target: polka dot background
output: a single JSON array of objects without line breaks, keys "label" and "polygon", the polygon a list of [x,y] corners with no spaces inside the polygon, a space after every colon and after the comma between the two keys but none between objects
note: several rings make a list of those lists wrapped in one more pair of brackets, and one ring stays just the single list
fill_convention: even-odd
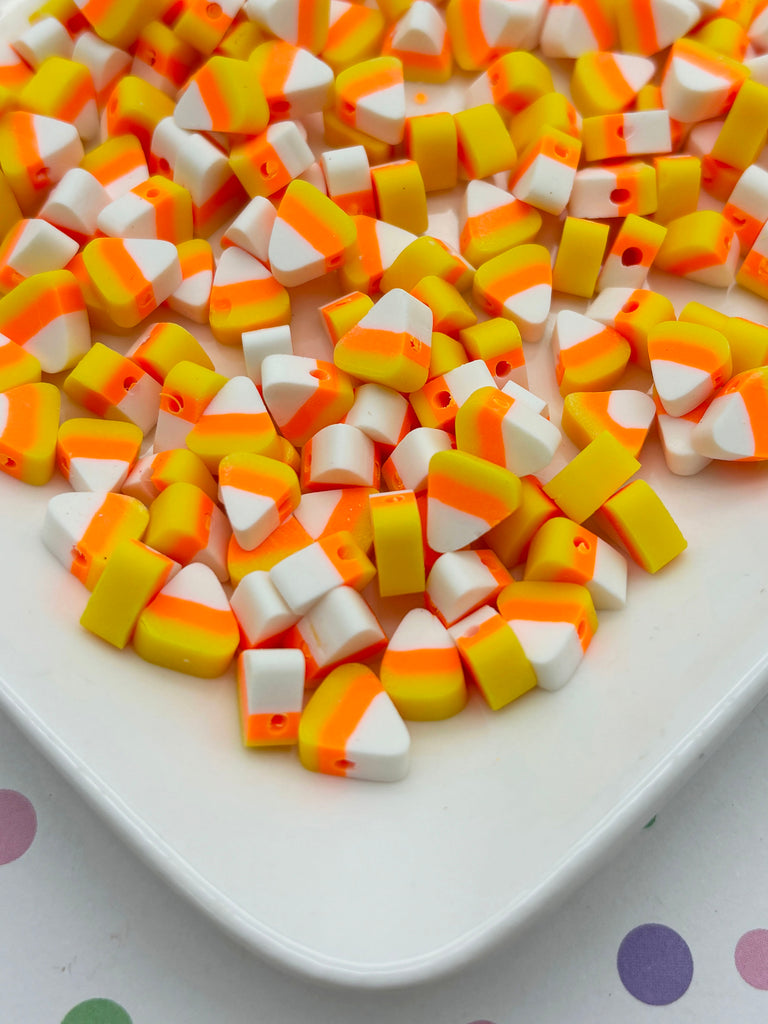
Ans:
[{"label": "polka dot background", "polygon": [[673,929],[661,924],[645,924],[635,928],[626,935],[618,949],[617,966],[621,980],[627,990],[640,1001],[652,1005],[666,1005],[676,1001],[687,991],[693,976],[693,960],[690,949],[684,939]]},{"label": "polka dot background", "polygon": [[768,929],[754,929],[741,936],[735,948],[734,959],[737,970],[743,979],[750,985],[757,989],[768,990]]},{"label": "polka dot background", "polygon": [[80,1003],[67,1013],[60,1024],[132,1024],[131,1018],[121,1006],[111,1000],[102,998],[93,998]]},{"label": "polka dot background", "polygon": [[8,789],[0,789],[0,866],[10,863],[21,857],[29,848],[34,840],[37,829],[37,817],[33,806],[26,796],[14,790]]}]

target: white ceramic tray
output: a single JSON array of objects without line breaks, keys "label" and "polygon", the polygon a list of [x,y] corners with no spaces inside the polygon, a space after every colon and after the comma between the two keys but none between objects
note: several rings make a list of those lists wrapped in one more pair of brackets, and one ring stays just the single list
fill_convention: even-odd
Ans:
[{"label": "white ceramic tray", "polygon": [[[604,614],[586,661],[572,682],[559,693],[534,692],[495,715],[476,698],[458,718],[442,723],[412,724],[413,762],[409,778],[394,786],[350,782],[306,773],[290,751],[246,752],[239,741],[233,674],[207,682],[149,666],[129,651],[116,652],[77,625],[88,594],[45,550],[38,537],[47,499],[65,485],[60,481],[38,490],[0,476],[0,703],[8,713],[156,869],[227,931],[272,962],[333,983],[374,987],[421,981],[457,968],[515,931],[589,874],[623,837],[646,821],[668,794],[755,704],[768,688],[768,467],[714,465],[695,478],[679,479],[666,472],[655,438],[643,453],[643,475],[656,486],[688,538],[690,549],[655,578],[632,567],[628,610]],[[741,292],[726,295],[658,277],[657,286],[671,294],[678,310],[689,296],[759,319],[767,305]],[[551,356],[547,340],[527,351],[535,387],[551,392]],[[312,343],[312,305],[335,293],[329,283],[307,290],[299,304],[302,334]],[[455,242],[455,222],[445,198],[436,204],[430,229]],[[217,369],[237,373],[236,356],[217,349]]]}]

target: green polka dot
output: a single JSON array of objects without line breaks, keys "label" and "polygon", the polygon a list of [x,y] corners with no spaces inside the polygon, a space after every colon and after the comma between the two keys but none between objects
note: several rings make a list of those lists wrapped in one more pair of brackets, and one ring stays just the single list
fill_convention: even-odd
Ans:
[{"label": "green polka dot", "polygon": [[61,1024],[132,1024],[130,1016],[120,1005],[109,999],[95,998],[84,1001],[78,1004],[67,1013]]}]

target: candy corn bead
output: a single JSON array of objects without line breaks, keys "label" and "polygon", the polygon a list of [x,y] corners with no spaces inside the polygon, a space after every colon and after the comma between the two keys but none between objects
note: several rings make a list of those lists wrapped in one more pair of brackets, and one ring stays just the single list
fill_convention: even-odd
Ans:
[{"label": "candy corn bead", "polygon": [[112,137],[88,152],[79,163],[82,169],[93,175],[106,191],[110,199],[116,199],[150,177],[143,149],[137,139],[131,133]]},{"label": "candy corn bead", "polygon": [[227,566],[232,585],[236,586],[249,574],[257,571],[266,572],[288,555],[308,545],[313,540],[292,515],[263,542],[250,552],[242,549],[233,534],[228,547],[227,556]]},{"label": "candy corn bead", "polygon": [[712,157],[743,171],[756,161],[765,144],[766,132],[768,132],[768,86],[747,79],[741,86],[725,119],[711,151]]},{"label": "candy corn bead", "polygon": [[409,763],[410,737],[393,703],[374,673],[362,664],[350,664],[337,669],[326,678],[307,704],[299,724],[299,755],[304,768],[325,774],[385,782],[397,781],[407,774]]},{"label": "candy corn bead", "polygon": [[483,264],[477,271],[474,278],[473,293],[476,303],[491,316],[505,316],[512,320],[519,328],[523,341],[536,341],[540,339],[550,310],[552,287],[550,256],[547,248],[536,244],[523,244],[515,247]]},{"label": "candy corn bead", "polygon": [[262,392],[268,409],[281,434],[293,444],[301,447],[321,428],[337,422],[352,408],[354,397],[351,379],[331,363],[289,354],[271,354],[266,356],[261,365]]},{"label": "candy corn bead", "polygon": [[655,417],[655,406],[652,398],[643,392],[631,390],[613,390],[605,392],[572,392],[565,397],[561,423],[563,431],[577,447],[584,448],[604,430],[609,430],[635,457],[639,454]]},{"label": "candy corn bead", "polygon": [[503,55],[496,60],[470,85],[465,94],[466,103],[468,107],[485,103],[492,103],[513,115],[528,106],[541,96],[554,91],[552,75],[546,64],[533,55],[520,49]]},{"label": "candy corn bead", "polygon": [[352,146],[336,150],[327,151],[321,154],[320,160],[329,196],[343,210],[350,215],[361,214],[371,216],[375,214],[375,208],[368,157],[363,146]]},{"label": "candy corn bead", "polygon": [[26,28],[12,44],[13,51],[32,68],[37,68],[48,58],[55,55],[64,58],[71,56],[73,46],[71,37],[66,29],[56,17],[46,16],[36,20]]},{"label": "candy corn bead", "polygon": [[579,313],[569,310],[562,310],[557,314],[552,336],[555,359],[555,372],[560,391],[564,396],[572,391],[599,391],[610,387],[620,379],[629,361],[630,351],[629,343],[614,329]]},{"label": "candy corn bead", "polygon": [[410,294],[431,309],[433,318],[433,330],[453,334],[476,324],[477,316],[455,287],[443,278],[433,275],[428,275],[420,280]]},{"label": "candy corn bead", "polygon": [[[342,119],[332,107],[323,111],[324,138],[326,145],[334,147],[343,147],[357,145],[362,145],[371,164],[378,164],[391,160],[394,154],[394,146],[356,128]],[[342,0],[333,0],[337,3]]]},{"label": "candy corn bead", "polygon": [[364,661],[377,655],[385,648],[387,640],[379,622],[359,592],[349,586],[338,586],[327,593],[285,635],[284,646],[297,648],[303,651],[307,664],[306,684],[308,688],[315,688],[321,679],[338,665],[355,660]]},{"label": "candy corn bead", "polygon": [[517,150],[520,154],[539,137],[545,128],[551,128],[577,139],[580,133],[581,118],[574,105],[561,92],[551,92],[541,96],[513,117],[510,123],[510,134]]},{"label": "candy corn bead", "polygon": [[694,449],[706,457],[730,461],[758,461],[768,457],[768,433],[766,429],[768,402],[768,367],[760,367],[737,374],[731,379],[714,397],[690,435]]},{"label": "candy corn bead", "polygon": [[210,323],[213,334],[222,344],[233,345],[241,344],[242,332],[289,323],[290,315],[290,301],[287,291],[261,262],[242,250],[234,246],[225,249],[219,259],[213,279],[210,302]]},{"label": "candy corn bead", "polygon": [[575,58],[586,52],[610,49],[615,41],[616,35],[613,12],[609,5],[589,2],[589,0],[574,0],[574,2],[550,4],[541,29],[540,42],[542,53],[548,57],[564,57]]},{"label": "candy corn bead", "polygon": [[603,165],[598,167],[586,167],[576,172],[570,197],[569,210],[571,216],[593,218],[626,216],[633,213],[645,216],[653,213],[657,205],[657,197],[655,171],[653,167],[640,161],[627,160]]},{"label": "candy corn bead", "polygon": [[333,73],[330,67],[311,53],[284,40],[277,39],[260,44],[249,56],[249,63],[257,75],[267,101],[272,120],[287,117],[299,118],[321,111],[330,104],[333,90]]},{"label": "candy corn bead", "polygon": [[355,399],[351,408],[344,418],[344,422],[358,428],[376,443],[392,449],[407,435],[415,422],[412,410],[406,398],[398,392],[375,383],[367,383],[359,386],[355,391]]},{"label": "candy corn bead", "polygon": [[328,37],[330,0],[246,0],[244,10],[248,17],[270,33],[297,46],[302,47],[314,53],[321,51],[325,45]]},{"label": "candy corn bead", "polygon": [[81,139],[88,141],[96,136],[99,126],[95,87],[88,68],[74,61],[58,56],[50,56],[42,62],[30,80],[24,85],[19,94],[19,104],[24,110],[68,122],[74,125]]},{"label": "candy corn bead", "polygon": [[654,489],[644,480],[639,479],[623,487],[603,504],[596,520],[603,531],[610,531],[611,537],[615,537],[637,564],[650,573],[657,572],[685,550],[687,543],[675,521]]},{"label": "candy corn bead", "polygon": [[544,125],[520,153],[509,180],[509,191],[517,198],[540,210],[557,215],[562,213],[569,201],[576,179],[576,172],[581,152],[581,141],[556,128]]},{"label": "candy corn bead", "polygon": [[395,145],[403,139],[405,116],[405,93],[403,83],[403,71],[401,62],[395,57],[382,56],[361,62],[338,73],[335,83],[335,112],[343,122],[382,141]]},{"label": "candy corn bead", "polygon": [[379,594],[383,597],[423,592],[425,588],[425,571],[421,520],[415,494],[411,489],[371,495],[369,499],[374,549],[377,568]]},{"label": "candy corn bead", "polygon": [[320,277],[343,264],[355,244],[356,230],[354,221],[316,188],[305,182],[297,180],[291,182],[280,202],[269,245],[269,259],[273,275],[280,284],[292,287]]},{"label": "candy corn bead", "polygon": [[64,232],[79,245],[83,245],[96,233],[98,216],[101,211],[110,201],[107,192],[94,176],[81,168],[71,168],[51,191],[39,213],[40,218]]},{"label": "candy corn bead", "polygon": [[552,272],[554,289],[578,296],[588,298],[592,296],[596,286],[608,238],[608,226],[598,222],[566,216]]},{"label": "candy corn bead", "polygon": [[6,113],[0,119],[0,169],[5,176],[22,211],[27,214],[34,212],[50,187],[58,182],[68,170],[78,165],[83,157],[83,146],[75,127],[61,120],[19,110]]},{"label": "candy corn bead", "polygon": [[549,464],[560,443],[560,432],[554,424],[538,414],[527,404],[493,388],[482,388],[470,395],[457,412],[455,426],[457,448],[503,467],[520,476],[538,472]]},{"label": "candy corn bead", "polygon": [[521,490],[520,503],[515,511],[486,534],[484,540],[507,567],[513,568],[526,558],[531,540],[540,526],[550,518],[560,513],[556,504],[546,495],[537,479],[531,476],[521,477]]},{"label": "candy corn bead", "polygon": [[263,645],[276,638],[297,622],[300,616],[290,610],[274,585],[268,571],[258,570],[247,573],[240,581],[232,594],[231,606],[240,627],[242,647],[255,648]]},{"label": "candy corn bead", "polygon": [[123,650],[131,638],[140,614],[179,568],[173,560],[135,539],[128,539],[117,544],[109,556],[93,589],[80,619],[80,624],[90,632],[116,647]]},{"label": "candy corn bead", "polygon": [[680,312],[679,319],[686,322],[697,323],[716,328],[727,338],[731,351],[734,376],[746,370],[768,365],[768,326],[739,317],[729,317],[697,302],[688,302]]},{"label": "candy corn bead", "polygon": [[427,379],[432,327],[432,313],[428,306],[401,289],[393,289],[379,299],[378,303],[349,331],[339,341],[334,350],[334,362],[342,370],[360,379],[382,384],[395,390],[409,393],[423,386]]},{"label": "candy corn bead", "polygon": [[153,21],[145,25],[136,41],[129,73],[146,81],[174,99],[199,61],[198,52],[180,37],[177,32],[161,21]]},{"label": "candy corn bead", "polygon": [[122,492],[138,498],[149,506],[161,492],[173,483],[181,481],[195,485],[213,500],[218,498],[218,485],[200,458],[185,448],[162,451],[152,451],[138,459],[122,487]]},{"label": "candy corn bead", "polygon": [[446,10],[447,26],[455,61],[465,71],[479,71],[491,65],[504,50],[529,50],[536,47],[547,6],[537,0],[531,3],[509,5],[501,0],[449,0]]},{"label": "candy corn bead", "polygon": [[558,690],[570,680],[578,667],[597,627],[597,618],[591,596],[585,587],[573,583],[526,581],[506,588],[499,597],[498,604],[501,614],[509,623],[530,663],[539,687],[549,690]]},{"label": "candy corn bead", "polygon": [[586,117],[620,112],[630,107],[640,89],[652,79],[655,73],[654,61],[636,54],[601,51],[587,51],[578,56],[573,67],[570,83],[571,96],[582,114]]},{"label": "candy corn bead", "polygon": [[8,232],[0,244],[0,293],[7,293],[22,281],[36,274],[63,269],[77,251],[78,245],[64,233],[42,219],[35,218],[30,220],[22,219]]},{"label": "candy corn bead", "polygon": [[597,610],[622,608],[626,605],[627,567],[625,559],[602,538],[565,518],[555,517],[544,523],[533,538],[527,557],[524,576],[524,580],[574,583],[582,585],[589,591]]},{"label": "candy corn bead", "polygon": [[95,88],[97,103],[101,110],[120,77],[129,72],[132,63],[130,55],[123,50],[108,43],[89,30],[78,32],[75,38],[71,56],[74,61],[88,68]]},{"label": "candy corn bead", "polygon": [[298,733],[303,701],[305,668],[304,656],[299,651],[287,649],[273,650],[242,650],[237,663],[238,695],[243,745],[251,747],[295,745],[298,741]]},{"label": "candy corn bead", "polygon": [[694,212],[697,208],[701,182],[701,162],[698,157],[688,154],[665,155],[653,158],[653,164],[656,172],[657,190],[657,208],[652,217],[658,224],[665,224],[679,216]]},{"label": "candy corn bead", "polygon": [[22,213],[10,184],[4,173],[0,170],[0,234],[4,237],[7,233],[18,221],[22,219]]},{"label": "candy corn bead", "polygon": [[653,328],[648,337],[648,353],[656,391],[665,412],[674,416],[683,415],[691,411],[708,398],[730,378],[732,367],[730,348],[724,335],[713,328],[695,324],[674,321],[660,324]]},{"label": "candy corn bead", "polygon": [[406,613],[390,639],[382,659],[380,671],[381,683],[399,712],[406,720],[442,720],[453,716],[463,709],[467,700],[466,684],[458,650],[446,629],[434,615],[425,609],[415,608]]},{"label": "candy corn bead", "polygon": [[444,242],[437,238],[428,235],[413,239],[402,249],[385,270],[380,282],[381,291],[386,292],[394,288],[400,288],[410,292],[426,276],[438,276],[452,284],[460,291],[468,290],[473,280],[473,269],[463,258]]},{"label": "candy corn bead", "polygon": [[583,522],[601,506],[640,468],[640,464],[626,447],[610,431],[605,430],[596,437],[543,487],[544,492],[555,502],[566,516],[577,523]]},{"label": "candy corn bead", "polygon": [[445,111],[429,114],[406,117],[404,140],[406,156],[418,164],[425,191],[430,192],[453,188],[457,181],[458,156],[456,124],[453,116]]},{"label": "candy corn bead", "polygon": [[689,31],[699,20],[701,16],[697,5],[689,0],[621,0],[616,13],[620,49],[650,56],[664,49]]},{"label": "candy corn bead", "polygon": [[295,510],[300,498],[299,483],[295,471],[275,459],[243,452],[235,452],[221,459],[218,470],[220,498],[240,547],[250,551],[263,541]]},{"label": "candy corn bead", "polygon": [[428,427],[416,427],[402,439],[382,467],[382,475],[389,491],[412,490],[417,493],[426,490],[429,464],[433,455],[440,451],[449,451],[452,446],[452,439],[450,434],[442,430]]},{"label": "candy corn bead", "polygon": [[374,443],[363,432],[352,426],[344,423],[333,423],[318,429],[302,448],[300,479],[302,491],[349,486],[378,487],[380,467]]},{"label": "candy corn bead", "polygon": [[95,414],[104,418],[127,421],[133,423],[146,434],[156,423],[161,385],[135,363],[98,341],[92,346],[66,378],[61,389],[74,401]]},{"label": "candy corn bead", "polygon": [[768,218],[768,171],[757,165],[752,165],[742,173],[727,200],[722,212],[733,228],[739,240],[742,251],[749,250],[754,244],[763,226]]},{"label": "candy corn bead", "polygon": [[182,279],[181,283],[164,302],[169,308],[195,322],[203,324],[209,322],[210,297],[214,271],[214,259],[210,244],[204,239],[194,239],[179,244],[177,249]]},{"label": "candy corn bead", "polygon": [[427,231],[428,217],[424,184],[418,164],[412,160],[405,159],[377,165],[371,168],[371,180],[376,208],[380,219],[417,234]]},{"label": "candy corn bead", "polygon": [[682,417],[672,417],[665,413],[658,399],[656,399],[657,408],[656,419],[657,430],[667,468],[676,475],[685,476],[695,475],[705,468],[712,461],[709,457],[698,452],[693,443],[693,432],[708,406],[703,405]]},{"label": "candy corn bead", "polygon": [[79,491],[105,491],[120,490],[130,470],[137,458],[143,437],[141,430],[132,423],[73,418],[64,422],[59,429],[56,453],[57,467],[73,489]]},{"label": "candy corn bead", "polygon": [[57,387],[48,383],[31,382],[18,385],[0,393],[0,470],[10,476],[29,484],[40,485],[47,483],[53,474],[60,407],[60,397]]},{"label": "candy corn bead", "polygon": [[461,204],[459,216],[460,244],[461,254],[475,267],[517,245],[532,241],[536,236],[541,226],[541,215],[534,207],[509,195],[506,191],[486,181],[472,180],[467,185]]},{"label": "candy corn bead", "polygon": [[243,353],[245,361],[247,375],[258,385],[262,384],[261,366],[267,356],[279,354],[284,355],[293,355],[293,350],[290,325],[279,325],[271,328],[263,328],[244,332],[242,337]]},{"label": "candy corn bead", "polygon": [[514,631],[504,617],[487,604],[448,629],[458,649],[464,666],[486,702],[492,710],[498,710],[527,693],[536,685],[536,675]]},{"label": "candy corn bead", "polygon": [[245,189],[250,196],[271,196],[305,172],[312,164],[314,157],[295,121],[281,121],[268,126],[265,131],[234,146],[230,155],[230,166]]},{"label": "candy corn bead", "polygon": [[23,384],[37,383],[41,382],[42,369],[38,359],[15,342],[0,334],[0,393]]},{"label": "candy corn bead", "polygon": [[401,61],[405,80],[440,83],[448,81],[453,69],[452,50],[445,22],[440,12],[425,0],[415,0],[408,9],[388,31],[382,45],[382,55],[395,57]]},{"label": "candy corn bead", "polygon": [[437,552],[455,551],[477,539],[516,509],[520,499],[520,479],[509,471],[474,455],[459,451],[443,451],[435,454],[430,461],[427,482],[428,509],[427,518],[427,537],[430,547]]},{"label": "candy corn bead", "polygon": [[163,92],[138,77],[129,75],[119,80],[107,101],[105,120],[107,135],[112,136],[127,134],[135,136],[145,153],[149,153],[152,136],[159,122],[173,114],[174,106],[173,100]]},{"label": "candy corn bead", "polygon": [[357,215],[352,218],[357,234],[356,246],[338,272],[342,287],[349,291],[358,290],[370,295],[380,291],[380,283],[385,272],[414,239],[412,233],[372,217]]},{"label": "candy corn bead", "polygon": [[236,246],[265,263],[268,261],[268,248],[269,240],[276,215],[276,208],[265,196],[257,196],[250,200],[224,232],[221,237],[221,249]]},{"label": "candy corn bead", "polygon": [[361,590],[369,583],[375,574],[375,568],[347,530],[325,536],[306,547],[288,556],[270,570],[270,578],[282,598],[294,614],[303,615],[323,597],[336,587],[345,586]]},{"label": "candy corn bead", "polygon": [[227,548],[232,531],[225,515],[212,499],[195,485],[181,480],[163,489],[151,504],[149,511],[149,521],[144,539],[149,546],[163,553],[183,565],[193,562],[207,565],[223,583],[228,579],[226,560]]},{"label": "candy corn bead", "polygon": [[464,176],[471,179],[480,179],[514,168],[517,162],[517,152],[500,114],[492,103],[487,103],[458,112],[454,117],[457,133],[459,169]]},{"label": "candy corn bead", "polygon": [[642,288],[645,282],[649,268],[653,263],[666,235],[666,227],[631,213],[621,225],[607,256],[597,284],[599,289],[610,287],[623,287]]},{"label": "candy corn bead", "polygon": [[193,209],[190,194],[186,189],[162,176],[157,175],[149,178],[124,195],[112,201],[101,210],[97,218],[97,227],[100,233],[110,237],[163,239],[177,245],[192,238],[193,232]]},{"label": "candy corn bead", "polygon": [[582,136],[584,156],[587,161],[594,161],[640,155],[670,152],[673,148],[669,114],[665,109],[606,114],[584,118],[582,125]]},{"label": "candy corn bead", "polygon": [[485,549],[446,552],[437,558],[430,571],[426,586],[427,606],[436,613],[444,625],[451,626],[483,604],[491,604],[504,587],[512,583],[512,577],[493,551]]},{"label": "candy corn bead", "polygon": [[744,288],[762,297],[768,296],[768,263],[765,259],[768,255],[768,232],[763,225],[751,248],[746,255],[736,274],[736,282]]},{"label": "candy corn bead", "polygon": [[139,616],[133,638],[134,650],[145,660],[163,667],[206,678],[214,678],[224,673],[230,664],[237,648],[239,635],[236,621],[222,587],[211,569],[204,565],[194,564],[183,567],[160,591]]},{"label": "candy corn bead", "polygon": [[179,324],[168,322],[160,322],[155,324],[140,336],[127,353],[128,357],[161,384],[174,366],[181,361],[190,361],[213,371],[213,362],[194,336]]},{"label": "candy corn bead", "polygon": [[252,453],[274,458],[279,457],[279,447],[275,427],[255,384],[247,376],[235,376],[226,382],[211,399],[186,436],[186,446],[201,458],[212,473],[216,473],[222,458],[232,453]]},{"label": "candy corn bead", "polygon": [[676,219],[667,224],[667,233],[657,254],[655,262],[656,268],[695,281],[717,287],[728,287],[734,280],[739,254],[739,242],[729,221],[719,212],[712,210],[700,210]]},{"label": "candy corn bead", "polygon": [[222,40],[241,7],[239,0],[226,0],[213,4],[207,3],[203,0],[185,0],[173,24],[173,32],[181,39],[201,54],[210,54]]},{"label": "candy corn bead", "polygon": [[607,288],[588,306],[587,315],[602,323],[612,326],[630,343],[630,362],[637,364],[645,369],[650,370],[647,348],[647,341],[650,330],[658,323],[675,319],[675,311],[671,301],[666,295],[646,289]]},{"label": "candy corn bead", "polygon": [[343,0],[333,0],[330,10],[328,36],[320,54],[323,60],[337,73],[345,68],[377,55],[386,30],[386,22],[380,10],[375,8],[369,8],[357,3]]},{"label": "candy corn bead", "polygon": [[88,590],[93,590],[111,554],[121,542],[132,539],[140,540],[147,526],[149,514],[141,502],[131,497],[113,492],[65,492],[52,497],[47,505],[41,536],[46,546],[68,571],[83,583]]},{"label": "candy corn bead", "polygon": [[361,549],[367,552],[371,547],[373,539],[372,527],[369,509],[369,497],[375,491],[372,487],[347,487],[303,494],[295,512],[296,519],[311,540],[315,540],[343,530],[349,532]]},{"label": "candy corn bead", "polygon": [[88,316],[80,289],[74,275],[67,270],[58,270],[35,275],[18,285],[7,295],[0,299],[0,332],[22,347],[39,360],[42,370],[47,373],[55,373],[72,367],[90,348],[91,338]]},{"label": "candy corn bead", "polygon": [[452,431],[459,408],[467,401],[471,394],[481,388],[496,388],[495,380],[484,360],[475,359],[460,365],[442,375],[434,377],[421,389],[410,394],[410,402],[417,417],[422,426],[439,428]]},{"label": "candy corn bead", "polygon": [[208,58],[201,69],[189,78],[177,97],[173,117],[181,127],[196,131],[218,131],[249,135],[256,135],[265,128],[269,117],[269,111],[257,71],[250,61],[217,55]]},{"label": "candy corn bead", "polygon": [[671,48],[661,79],[661,99],[671,118],[686,123],[697,122],[721,116],[730,109],[738,92],[748,77],[748,71],[740,62],[718,54],[705,45],[690,39],[678,39]]},{"label": "candy corn bead", "polygon": [[227,381],[226,377],[196,363],[183,360],[175,365],[167,374],[160,393],[157,423],[154,440],[154,451],[160,451],[183,447],[190,429],[198,420],[209,403]]},{"label": "candy corn bead", "polygon": [[356,291],[341,296],[317,308],[321,321],[329,340],[334,347],[341,337],[355,326],[363,316],[373,308],[374,302],[369,296],[362,292]]},{"label": "candy corn bead", "polygon": [[97,238],[88,243],[82,253],[83,267],[98,297],[118,326],[131,329],[153,311],[181,284],[181,272],[177,250],[173,244],[164,240],[145,239]]}]

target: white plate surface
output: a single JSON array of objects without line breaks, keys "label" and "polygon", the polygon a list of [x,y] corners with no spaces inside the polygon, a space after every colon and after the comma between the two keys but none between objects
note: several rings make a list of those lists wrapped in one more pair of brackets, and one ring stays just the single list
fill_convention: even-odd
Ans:
[{"label": "white plate surface", "polygon": [[[655,438],[644,450],[642,475],[656,486],[689,540],[689,550],[655,578],[632,566],[628,610],[603,614],[585,664],[560,693],[533,692],[497,714],[475,699],[459,717],[443,723],[412,724],[413,762],[409,778],[394,786],[348,782],[304,772],[292,751],[252,752],[240,746],[232,673],[210,682],[148,666],[130,651],[116,652],[77,625],[88,594],[45,550],[38,536],[47,500],[64,482],[34,490],[0,475],[0,699],[2,706],[160,872],[229,932],[272,961],[326,981],[363,986],[397,985],[431,978],[463,964],[520,927],[593,870],[631,829],[641,825],[694,766],[757,702],[768,684],[768,469],[763,465],[712,466],[695,478],[680,479],[666,472]],[[766,304],[737,290],[727,296],[703,287],[691,288],[659,275],[655,285],[671,294],[678,311],[689,297],[758,319],[765,316]],[[302,342],[310,350],[319,333],[311,306],[334,295],[333,284],[307,289],[298,304]],[[548,341],[527,349],[532,382],[551,393],[551,352]],[[430,229],[456,242],[450,200],[435,202]],[[224,373],[238,372],[237,356],[218,348],[214,359]]]}]

